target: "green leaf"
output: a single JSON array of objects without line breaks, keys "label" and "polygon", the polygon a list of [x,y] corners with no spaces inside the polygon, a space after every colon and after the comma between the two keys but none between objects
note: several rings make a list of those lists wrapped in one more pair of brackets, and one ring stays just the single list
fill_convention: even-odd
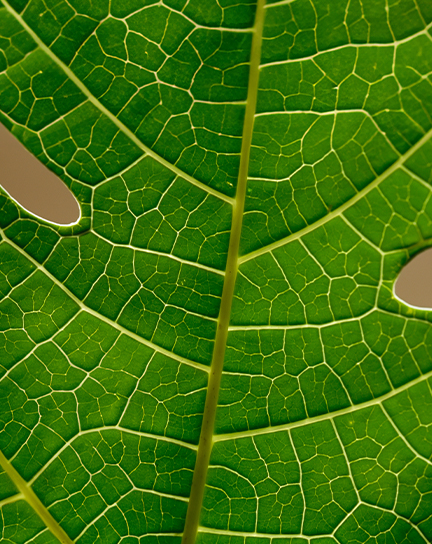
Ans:
[{"label": "green leaf", "polygon": [[3,0],[0,6],[0,119],[20,141],[65,182],[80,203],[82,214],[76,226],[58,226],[29,214],[3,191],[0,196],[0,541],[8,543],[149,544],[246,544],[418,544],[432,541],[432,313],[405,305],[393,295],[394,283],[405,262],[432,242],[432,5],[429,0],[267,0],[163,0],[97,0]]}]

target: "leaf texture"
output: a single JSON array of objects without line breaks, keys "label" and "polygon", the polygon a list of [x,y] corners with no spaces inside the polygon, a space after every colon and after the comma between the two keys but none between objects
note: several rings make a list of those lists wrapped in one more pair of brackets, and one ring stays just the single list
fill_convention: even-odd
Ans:
[{"label": "leaf texture", "polygon": [[403,305],[393,294],[394,280],[409,258],[430,244],[432,233],[432,5],[429,0],[254,0],[97,0],[4,0],[0,5],[0,119],[30,151],[63,179],[80,203],[82,214],[78,224],[61,228],[29,214],[4,193],[0,193],[0,541],[5,543],[150,544],[320,544],[418,544],[432,542],[432,333],[430,312]]}]

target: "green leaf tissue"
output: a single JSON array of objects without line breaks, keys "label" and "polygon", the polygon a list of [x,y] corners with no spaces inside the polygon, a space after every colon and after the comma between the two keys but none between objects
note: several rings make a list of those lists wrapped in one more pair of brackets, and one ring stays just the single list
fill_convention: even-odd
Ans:
[{"label": "green leaf tissue", "polygon": [[80,204],[80,218],[74,225],[58,225],[32,214],[2,190],[0,197],[0,540],[1,544],[421,544],[432,543],[432,312],[405,304],[394,295],[394,283],[407,261],[432,243],[432,2],[426,0],[4,0],[0,2],[0,120],[25,147],[59,177]]}]

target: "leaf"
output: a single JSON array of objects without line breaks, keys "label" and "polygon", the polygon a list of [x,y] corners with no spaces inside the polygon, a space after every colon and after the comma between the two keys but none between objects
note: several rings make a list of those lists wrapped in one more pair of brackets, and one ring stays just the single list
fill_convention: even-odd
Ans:
[{"label": "leaf", "polygon": [[78,225],[56,228],[21,209],[4,193],[1,197],[0,293],[1,393],[0,473],[1,541],[6,543],[181,544],[230,544],[281,541],[288,544],[425,543],[432,541],[431,398],[432,336],[430,312],[405,306],[393,294],[394,281],[409,258],[431,244],[432,9],[429,0],[335,0],[232,1],[198,0],[63,1],[9,0],[0,7],[0,103],[3,123],[69,186],[83,209]]}]

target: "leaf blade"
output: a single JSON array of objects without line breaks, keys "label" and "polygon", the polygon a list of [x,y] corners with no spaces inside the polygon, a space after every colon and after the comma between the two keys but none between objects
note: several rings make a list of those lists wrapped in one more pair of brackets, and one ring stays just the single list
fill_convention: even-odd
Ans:
[{"label": "leaf blade", "polygon": [[[269,2],[265,32],[239,273],[227,343],[226,361],[198,540],[283,536],[293,542],[350,542],[385,537],[396,541],[427,541],[429,531],[427,491],[414,496],[415,481],[429,482],[428,435],[419,427],[411,434],[397,412],[418,395],[423,400],[409,417],[417,425],[415,413],[422,412],[430,390],[422,389],[430,378],[428,313],[402,306],[392,295],[392,282],[406,258],[430,242],[427,146],[430,132],[427,89],[410,78],[412,64],[427,78],[428,63],[409,58],[421,42],[427,51],[427,18],[432,16],[421,2],[403,20],[392,5],[387,16],[381,4],[373,15],[368,4],[359,20],[370,22],[369,35],[357,21],[357,5],[332,5],[327,12],[321,2]],[[17,285],[6,287],[4,347],[8,354],[3,385],[12,419],[7,414],[1,444],[17,469],[29,480],[48,508],[81,544],[110,538],[128,540],[146,534],[179,541],[203,409],[226,253],[240,130],[243,84],[227,95],[228,81],[242,80],[253,4],[238,8],[245,18],[236,30],[235,18],[218,19],[218,9],[210,1],[208,13],[170,8],[184,45],[162,42],[161,28],[148,21],[164,21],[169,8],[150,6],[141,12],[136,21],[115,4],[112,9],[122,17],[107,15],[106,6],[80,7],[86,45],[73,61],[58,23],[47,23],[54,12],[48,9],[39,28],[33,3],[23,16],[50,58],[65,54],[67,68],[98,107],[85,102],[35,138],[33,131],[52,110],[12,109],[6,100],[6,120],[30,125],[30,129],[14,125],[31,149],[59,168],[87,208],[82,223],[71,231],[47,228],[5,200],[1,252],[12,248],[28,258],[29,272]],[[147,135],[123,111],[120,97],[131,100],[118,69],[127,47],[149,73],[159,73],[163,80],[159,92],[165,108],[169,103],[170,121],[155,103]],[[191,146],[183,87],[190,81],[196,50],[208,72],[197,72],[190,120],[196,125],[196,147]],[[50,300],[49,285],[54,284],[81,310],[59,312]],[[92,80],[84,63],[105,58]],[[153,101],[150,75],[140,74],[148,96]],[[376,44],[378,29],[389,30],[384,46]],[[40,78],[34,88],[37,101],[45,98]],[[148,37],[140,35],[141,13],[145,13]],[[135,149],[123,135],[128,128],[137,140]],[[66,29],[71,12],[56,13]],[[170,48],[170,62],[163,66],[162,47]],[[125,24],[134,25],[131,39],[124,37]],[[213,207],[218,210],[216,223],[207,220]],[[102,103],[115,128],[100,114]],[[213,70],[226,71],[221,85]],[[60,153],[56,138],[68,143]],[[292,94],[292,81],[304,86]],[[167,468],[165,458],[180,459]],[[79,123],[91,118],[91,130]],[[127,68],[132,82],[139,76]],[[46,444],[43,456],[36,444]]]}]

